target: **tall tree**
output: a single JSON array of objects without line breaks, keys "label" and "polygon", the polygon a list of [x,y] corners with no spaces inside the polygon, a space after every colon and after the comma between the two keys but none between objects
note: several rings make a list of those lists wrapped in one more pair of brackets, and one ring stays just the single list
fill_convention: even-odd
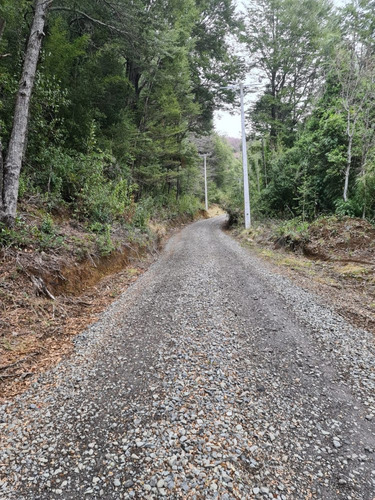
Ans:
[{"label": "tall tree", "polygon": [[345,9],[345,15],[343,25],[343,38],[335,58],[335,72],[341,87],[341,106],[346,116],[347,154],[344,178],[343,196],[344,202],[348,201],[349,178],[351,173],[354,142],[359,129],[361,129],[362,156],[361,167],[362,173],[373,138],[370,121],[375,112],[375,57],[368,26],[369,17],[367,12],[363,10],[363,4],[368,7],[368,2],[355,2]]},{"label": "tall tree", "polygon": [[248,10],[246,22],[246,34],[244,40],[250,53],[252,71],[258,71],[265,80],[266,90],[256,109],[258,126],[269,133],[274,148],[279,136],[286,138],[293,133],[299,120],[304,114],[316,90],[316,84],[322,73],[323,56],[322,41],[330,10],[329,0],[252,0]]},{"label": "tall tree", "polygon": [[1,191],[0,195],[0,221],[9,226],[13,226],[16,214],[18,194],[19,180],[27,133],[30,103],[42,41],[45,35],[44,30],[47,12],[53,1],[54,0],[35,0],[35,10],[24,60],[22,75],[17,97],[13,120],[13,126],[8,148],[6,159],[3,166],[3,170],[0,174],[2,180],[0,184]]}]

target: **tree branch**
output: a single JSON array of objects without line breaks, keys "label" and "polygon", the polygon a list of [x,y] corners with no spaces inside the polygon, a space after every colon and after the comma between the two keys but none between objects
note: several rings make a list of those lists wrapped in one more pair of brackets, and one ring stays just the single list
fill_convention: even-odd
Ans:
[{"label": "tree branch", "polygon": [[51,7],[50,11],[63,11],[75,13],[80,15],[91,22],[98,25],[114,31],[120,34],[127,36],[130,34],[112,25],[106,23],[100,20],[93,18],[87,14],[85,12],[74,9],[69,8],[67,7],[57,6],[52,8]]}]

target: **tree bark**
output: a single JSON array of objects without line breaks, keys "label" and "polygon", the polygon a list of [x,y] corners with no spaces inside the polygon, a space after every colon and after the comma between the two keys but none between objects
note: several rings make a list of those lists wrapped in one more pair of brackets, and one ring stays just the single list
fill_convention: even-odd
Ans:
[{"label": "tree bark", "polygon": [[3,149],[1,137],[1,133],[2,131],[0,126],[0,193],[2,193],[3,189],[3,181],[4,173],[3,156]]},{"label": "tree bark", "polygon": [[35,0],[35,12],[26,51],[21,80],[17,96],[14,114],[12,131],[8,147],[8,151],[3,170],[3,179],[0,203],[0,221],[11,227],[14,223],[16,215],[18,196],[19,180],[27,134],[29,115],[30,102],[43,38],[46,17],[49,6],[52,4],[53,0]]},{"label": "tree bark", "polygon": [[344,201],[347,202],[348,198],[348,190],[350,171],[351,167],[352,153],[352,147],[353,137],[351,134],[349,137],[347,153],[347,162],[345,174],[345,178],[343,196]]},{"label": "tree bark", "polygon": [[4,19],[0,19],[0,41],[1,39],[5,28],[5,24],[6,24]]},{"label": "tree bark", "polygon": [[[0,125],[0,194],[1,196],[3,185],[3,174],[4,176],[3,169],[3,153],[2,138],[1,140],[2,134],[2,130]],[[4,32],[5,26],[5,20],[1,19],[0,20],[0,42],[1,40]],[[0,202],[0,208],[1,206],[1,200]]]},{"label": "tree bark", "polygon": [[265,149],[264,137],[262,135],[262,159],[264,172],[265,178],[265,186],[268,187],[268,183],[267,168],[266,160]]}]

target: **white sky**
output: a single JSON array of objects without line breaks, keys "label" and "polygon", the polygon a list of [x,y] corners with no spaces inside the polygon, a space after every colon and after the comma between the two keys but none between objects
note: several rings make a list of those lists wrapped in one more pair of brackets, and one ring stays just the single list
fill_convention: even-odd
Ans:
[{"label": "white sky", "polygon": [[[221,135],[230,137],[241,138],[241,121],[240,112],[238,108],[235,113],[231,113],[228,111],[216,111],[214,114],[214,122],[215,130]],[[248,97],[247,102],[245,105],[245,111],[250,104],[256,100],[256,94],[252,94],[252,95]],[[344,5],[351,0],[333,0],[334,4],[339,7]],[[235,0],[238,5],[239,9],[243,11],[243,6],[247,1]]]}]

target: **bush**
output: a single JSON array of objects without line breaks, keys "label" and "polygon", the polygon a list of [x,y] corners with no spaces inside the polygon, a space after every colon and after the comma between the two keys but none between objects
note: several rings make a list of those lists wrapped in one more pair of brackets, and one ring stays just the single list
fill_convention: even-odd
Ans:
[{"label": "bush", "polygon": [[100,222],[104,224],[119,220],[123,217],[125,212],[132,202],[132,190],[129,186],[127,180],[121,177],[114,180],[107,179],[105,172],[114,164],[114,159],[110,154],[96,151],[92,151],[87,154],[75,153],[69,153],[61,147],[50,147],[44,151],[38,159],[43,168],[33,174],[33,182],[40,190],[46,192],[45,196],[47,204],[51,207],[65,202],[74,206],[74,212],[77,218]]},{"label": "bush", "polygon": [[340,216],[359,217],[362,215],[362,210],[360,205],[357,200],[353,199],[348,200],[345,202],[342,198],[335,200],[335,211],[336,215]]},{"label": "bush", "polygon": [[239,225],[244,223],[244,211],[238,206],[234,204],[228,203],[224,203],[223,202],[222,207],[227,213],[229,218],[228,219],[228,226],[230,227]]},{"label": "bush", "polygon": [[112,241],[111,236],[111,229],[109,225],[104,225],[102,228],[101,232],[98,236],[96,240],[96,242],[100,255],[104,257],[110,254],[115,250],[115,246]]},{"label": "bush", "polygon": [[150,197],[141,199],[136,205],[135,210],[131,223],[136,227],[140,229],[145,229],[148,222],[155,210],[155,205],[154,200]]},{"label": "bush", "polygon": [[279,243],[290,248],[294,250],[298,248],[309,241],[309,223],[298,218],[294,218],[283,223],[277,227],[276,232],[276,236]]},{"label": "bush", "polygon": [[33,238],[30,234],[29,229],[25,222],[21,218],[17,217],[13,228],[9,228],[4,225],[0,223],[0,247],[8,247],[23,248],[29,246],[33,242]]},{"label": "bush", "polygon": [[50,214],[46,214],[42,221],[40,229],[42,233],[44,233],[47,235],[54,235],[55,233],[55,228],[53,220]]},{"label": "bush", "polygon": [[203,205],[198,198],[192,195],[187,195],[187,194],[180,197],[177,202],[177,211],[179,215],[188,214],[186,215],[194,216],[199,210],[203,209]]}]

